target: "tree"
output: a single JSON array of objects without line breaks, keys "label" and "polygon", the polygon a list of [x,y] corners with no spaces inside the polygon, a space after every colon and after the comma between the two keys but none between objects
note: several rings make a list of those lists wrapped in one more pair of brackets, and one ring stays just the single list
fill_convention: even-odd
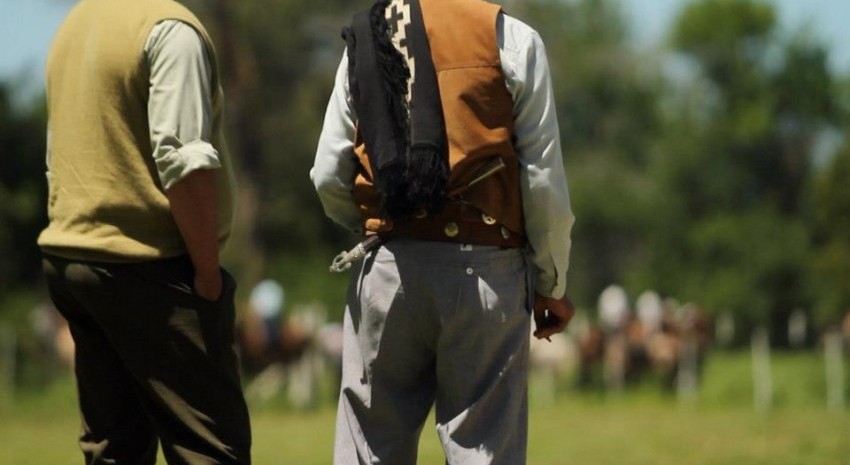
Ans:
[{"label": "tree", "polygon": [[[371,4],[366,0],[353,4],[335,0],[306,3],[293,0],[275,0],[261,3],[218,0],[211,2],[188,2],[201,14],[218,44],[226,95],[230,138],[236,157],[244,159],[240,167],[243,203],[239,223],[244,229],[229,250],[237,250],[250,284],[265,267],[257,263],[294,259],[311,249],[328,257],[351,244],[351,236],[326,220],[307,177],[334,74],[344,46],[338,32],[354,12]],[[570,279],[571,293],[582,303],[595,302],[596,296],[608,283],[624,279],[624,270],[641,262],[640,229],[634,226],[644,215],[635,199],[645,198],[647,180],[638,168],[647,161],[648,151],[660,124],[656,104],[661,89],[655,73],[640,66],[640,59],[628,46],[627,29],[615,2],[608,0],[586,0],[578,3],[544,0],[523,2],[506,2],[509,12],[527,21],[540,31],[548,47],[574,203],[580,217],[574,238],[573,273]]]},{"label": "tree", "polygon": [[580,306],[594,307],[599,293],[612,282],[627,282],[636,293],[635,285],[650,285],[634,279],[630,270],[642,269],[647,257],[645,230],[646,219],[654,213],[651,197],[652,183],[644,171],[662,127],[660,107],[664,85],[655,59],[631,48],[626,21],[617,2],[608,0],[587,0],[576,2],[538,0],[522,2],[509,2],[507,10],[538,30],[546,45],[553,80],[565,165],[568,175],[573,206],[577,219],[574,231],[568,288],[571,296]]},{"label": "tree", "polygon": [[850,177],[850,144],[846,144],[843,148],[823,171],[816,173],[812,188],[813,230],[815,249],[810,264],[812,271],[810,284],[815,291],[815,302],[818,320],[824,325],[834,325],[839,323],[842,316],[850,310],[850,231],[850,191],[845,184]]},{"label": "tree", "polygon": [[31,287],[41,276],[41,255],[34,239],[46,224],[46,209],[47,189],[45,179],[45,136],[46,116],[42,102],[37,101],[29,105],[14,106],[10,98],[14,89],[8,85],[0,84],[0,151],[2,158],[0,165],[0,254],[3,258],[0,262],[0,301],[10,290]]},{"label": "tree", "polygon": [[668,290],[679,289],[684,298],[695,300],[712,312],[733,311],[744,323],[770,325],[774,340],[784,341],[787,316],[796,308],[809,306],[812,298],[807,291],[806,261],[811,249],[809,226],[805,221],[805,196],[817,136],[837,120],[838,114],[833,104],[836,89],[826,65],[826,52],[820,45],[797,35],[788,42],[781,40],[772,6],[752,0],[706,0],[689,4],[672,30],[672,47],[690,62],[696,78],[676,102],[669,120],[669,130],[652,168],[659,183],[658,197],[665,199],[671,213],[657,217],[651,244],[653,267],[661,272],[656,277]]},{"label": "tree", "polygon": [[272,0],[264,2],[240,2],[229,0],[187,1],[211,31],[218,48],[226,99],[226,123],[231,148],[238,163],[240,190],[240,210],[228,261],[236,266],[249,284],[257,281],[284,257],[293,262],[306,255],[315,254],[330,257],[344,247],[349,247],[350,236],[325,219],[308,176],[333,79],[344,46],[339,31],[357,9],[365,7],[369,2],[354,4],[340,0],[324,0],[309,2],[294,0]]}]

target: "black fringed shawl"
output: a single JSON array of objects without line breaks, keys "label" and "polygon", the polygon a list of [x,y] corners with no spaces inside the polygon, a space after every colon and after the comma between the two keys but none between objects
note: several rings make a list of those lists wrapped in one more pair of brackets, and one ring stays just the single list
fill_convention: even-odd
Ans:
[{"label": "black fringed shawl", "polygon": [[[382,211],[392,220],[421,212],[438,213],[445,205],[449,172],[445,126],[436,75],[418,0],[383,0],[375,3],[370,10],[355,14],[350,27],[342,31],[347,43],[349,64],[349,86],[358,120],[358,128],[365,144],[373,174],[375,187],[381,195]],[[390,39],[397,34],[403,34],[398,49]],[[408,64],[408,58],[412,61],[413,77]],[[390,21],[385,17],[389,6]]]}]

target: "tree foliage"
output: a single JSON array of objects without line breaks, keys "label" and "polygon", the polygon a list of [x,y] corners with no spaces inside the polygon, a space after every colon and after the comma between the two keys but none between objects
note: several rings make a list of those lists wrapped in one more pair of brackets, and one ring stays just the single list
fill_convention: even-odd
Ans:
[{"label": "tree foliage", "polygon": [[[808,191],[817,142],[826,130],[840,124],[840,113],[834,104],[837,88],[827,66],[825,48],[800,36],[782,37],[770,5],[750,0],[708,0],[688,5],[672,32],[672,46],[696,68],[697,83],[685,89],[690,95],[675,106],[676,120],[672,119],[656,166],[664,196],[678,196],[676,217],[687,225],[679,234],[660,233],[654,247],[673,246],[678,250],[678,264],[668,267],[679,271],[658,279],[715,311],[731,311],[750,324],[771,324],[775,339],[782,340],[788,315],[797,308],[808,308],[821,297],[806,286],[811,270],[806,264],[812,251],[813,226],[809,221]],[[834,319],[841,309],[837,308],[821,316]],[[669,227],[669,221],[660,218],[659,228]],[[668,256],[660,260],[677,260]]]},{"label": "tree foliage", "polygon": [[13,89],[10,85],[0,84],[0,235],[0,292],[0,297],[23,283],[31,283],[39,279],[41,267],[40,253],[35,243],[35,238],[46,223],[46,213],[44,207],[46,203],[45,166],[45,115],[41,105],[33,105],[29,108],[20,108],[13,104],[11,97]]},{"label": "tree foliage", "polygon": [[811,266],[810,283],[818,298],[813,300],[819,318],[835,324],[840,311],[850,311],[850,243],[850,191],[845,183],[850,177],[850,146],[846,146],[823,171],[816,173],[812,189],[814,253],[807,264]]},{"label": "tree foliage", "polygon": [[617,3],[609,0],[588,0],[583,2],[538,1],[509,3],[508,11],[534,26],[544,41],[550,63],[564,155],[577,222],[574,230],[569,289],[572,298],[586,306],[593,305],[597,296],[609,283],[625,281],[627,270],[642,267],[646,259],[644,228],[646,218],[652,215],[651,182],[643,172],[662,127],[659,102],[664,88],[661,74],[646,54],[636,53],[629,45],[628,28]]},{"label": "tree foliage", "polygon": [[[594,307],[599,291],[612,282],[623,283],[633,296],[650,287],[664,295],[695,302],[711,313],[732,312],[746,325],[769,324],[780,342],[787,315],[796,308],[813,309],[823,325],[833,322],[850,306],[850,197],[843,183],[850,175],[850,151],[845,130],[850,102],[850,82],[828,68],[829,51],[805,34],[780,30],[773,6],[757,0],[705,0],[688,3],[670,31],[669,50],[662,54],[636,49],[617,0],[505,0],[506,11],[534,26],[544,39],[550,61],[565,160],[576,218],[568,292],[582,307]],[[186,0],[210,30],[218,48],[226,98],[228,136],[240,173],[240,213],[228,261],[247,285],[276,270],[287,277],[307,273],[299,264],[318,263],[352,244],[352,237],[325,219],[308,177],[334,73],[344,47],[338,31],[370,1],[317,0],[309,3],[297,0]],[[37,279],[39,262],[33,240],[44,221],[43,141],[44,117],[40,104],[24,112],[8,103],[9,87],[0,87],[0,197],[0,248],[7,259],[0,263],[0,292]],[[310,291],[319,301],[327,295],[313,286]]]}]

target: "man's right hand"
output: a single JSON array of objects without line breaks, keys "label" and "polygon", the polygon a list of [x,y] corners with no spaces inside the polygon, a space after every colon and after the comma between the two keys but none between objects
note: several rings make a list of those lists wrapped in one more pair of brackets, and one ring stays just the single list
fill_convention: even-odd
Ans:
[{"label": "man's right hand", "polygon": [[182,236],[195,271],[194,286],[195,293],[206,300],[215,301],[220,297],[222,289],[222,274],[219,262],[218,241],[218,221],[216,171],[212,169],[198,169],[190,173],[170,187],[166,192],[171,208],[172,214]]},{"label": "man's right hand", "polygon": [[221,270],[219,268],[213,272],[197,273],[195,274],[194,283],[194,289],[196,294],[205,299],[211,301],[218,301],[223,290],[223,282]]}]

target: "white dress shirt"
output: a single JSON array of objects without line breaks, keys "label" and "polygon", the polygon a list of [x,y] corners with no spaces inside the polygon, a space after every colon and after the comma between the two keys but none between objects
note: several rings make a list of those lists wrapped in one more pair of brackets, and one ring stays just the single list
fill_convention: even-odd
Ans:
[{"label": "white dress shirt", "polygon": [[166,190],[193,171],[199,169],[216,169],[221,167],[218,151],[212,146],[212,96],[211,81],[212,69],[204,42],[192,26],[177,20],[165,20],[155,25],[149,34],[144,50],[150,69],[150,89],[148,105],[148,115],[152,153],[162,186]]},{"label": "white dress shirt", "polygon": [[[570,249],[570,232],[574,221],[562,159],[557,121],[549,68],[543,43],[537,32],[517,19],[500,13],[497,23],[497,39],[503,72],[513,103],[515,149],[521,167],[520,180],[526,231],[529,243],[529,254],[533,267],[535,291],[542,296],[559,297],[564,296]],[[355,232],[362,230],[362,219],[353,200],[352,191],[358,161],[354,152],[355,116],[348,87],[348,61],[344,53],[336,75],[334,88],[330,98],[311,176],[327,215],[334,221]]]}]

